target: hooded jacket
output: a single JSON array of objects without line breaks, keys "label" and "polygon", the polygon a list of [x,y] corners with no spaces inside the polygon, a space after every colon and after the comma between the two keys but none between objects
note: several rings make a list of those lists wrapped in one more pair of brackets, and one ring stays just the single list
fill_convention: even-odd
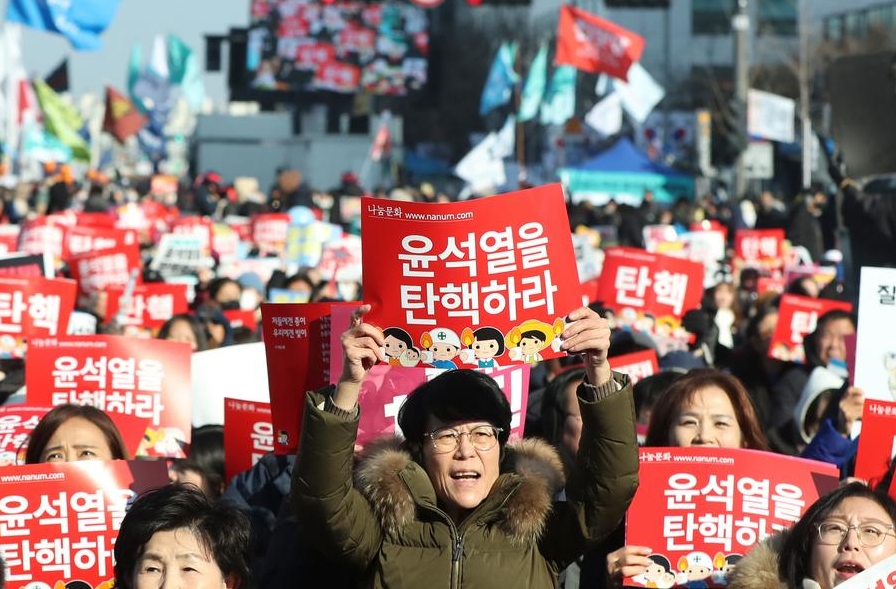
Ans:
[{"label": "hooded jacket", "polygon": [[[365,578],[364,586],[382,588],[556,587],[558,571],[616,528],[636,491],[638,463],[631,384],[627,377],[616,374],[621,390],[591,403],[584,385],[579,390],[583,427],[578,460],[581,469],[564,482],[562,462],[554,449],[545,442],[529,438],[505,447],[500,474],[487,498],[458,525],[439,507],[435,491],[425,469],[397,444],[377,445],[362,456],[352,481],[352,453],[358,422],[323,410],[324,396],[310,392],[306,401],[300,453],[293,476],[292,498],[298,517],[320,549],[350,563]],[[554,501],[555,493],[565,486],[567,501]]]},{"label": "hooded jacket", "polygon": [[727,589],[788,589],[785,582],[778,575],[778,558],[788,531],[784,531],[767,537],[758,544],[741,559],[729,575]]}]

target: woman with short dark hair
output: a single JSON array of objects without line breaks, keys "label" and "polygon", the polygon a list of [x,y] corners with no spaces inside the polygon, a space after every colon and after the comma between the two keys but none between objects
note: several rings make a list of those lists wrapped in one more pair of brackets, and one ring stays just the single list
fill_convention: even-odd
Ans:
[{"label": "woman with short dark hair", "polygon": [[55,407],[43,416],[32,431],[28,441],[25,458],[25,464],[33,464],[49,462],[66,462],[84,460],[103,460],[128,459],[129,455],[118,428],[105,412],[93,406],[72,404],[63,404]]}]

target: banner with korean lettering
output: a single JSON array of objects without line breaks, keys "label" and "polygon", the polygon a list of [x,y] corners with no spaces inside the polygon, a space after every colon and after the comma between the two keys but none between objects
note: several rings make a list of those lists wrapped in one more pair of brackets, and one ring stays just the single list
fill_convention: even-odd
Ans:
[{"label": "banner with korean lettering", "polygon": [[39,421],[51,408],[50,406],[14,405],[1,405],[0,410],[0,466],[6,466],[20,464],[24,464],[25,456],[25,451],[30,434]]},{"label": "banner with korean lettering", "polygon": [[610,361],[611,368],[615,371],[629,375],[633,385],[642,379],[657,373],[659,369],[657,354],[655,350],[651,349],[612,357]]},{"label": "banner with korean lettering", "polygon": [[866,399],[896,400],[896,344],[893,340],[893,335],[896,331],[896,269],[890,268],[863,267],[861,271],[858,304],[858,317],[855,356],[854,384],[864,391]]},{"label": "banner with korean lettering", "polygon": [[861,422],[861,434],[858,438],[858,444],[854,474],[856,478],[867,480],[880,477],[887,472],[892,457],[896,452],[896,401],[866,398],[863,407]]},{"label": "banner with korean lettering", "polygon": [[868,568],[860,571],[859,573],[837,584],[837,589],[866,589],[870,588],[881,589],[896,586],[896,554],[879,561]]},{"label": "banner with korean lettering", "polygon": [[837,487],[839,470],[831,464],[755,450],[700,447],[678,448],[648,448],[640,448],[639,486],[626,517],[626,544],[653,547],[652,559],[658,566],[649,568],[645,574],[624,579],[624,585],[639,587],[724,587],[733,562],[750,550],[765,536],[791,526],[818,497]]},{"label": "banner with korean lettering", "polygon": [[75,307],[76,291],[76,282],[68,279],[49,279],[38,276],[27,279],[0,276],[0,358],[23,358],[27,347],[26,340],[36,337],[49,337],[66,334],[71,315]]},{"label": "banner with korean lettering", "polygon": [[113,549],[123,517],[134,498],[141,493],[168,484],[167,466],[161,461],[87,461],[0,467],[0,550],[6,563],[6,581],[9,587],[110,587],[114,578],[113,563]]},{"label": "banner with korean lettering", "polygon": [[211,254],[214,232],[213,223],[210,219],[203,217],[181,217],[172,221],[170,227],[170,232],[180,236],[195,236],[199,239],[201,255],[206,256]]},{"label": "banner with korean lettering", "polygon": [[768,229],[754,230],[740,229],[735,232],[734,242],[735,250],[735,259],[734,264],[736,270],[746,267],[774,270],[783,268],[783,242],[785,238],[785,233],[783,229]]},{"label": "banner with korean lettering", "polygon": [[650,316],[656,323],[678,324],[686,311],[698,308],[703,294],[704,269],[701,263],[628,247],[613,247],[606,250],[598,291],[598,299],[606,306],[614,309],[618,315],[634,312],[640,316]]},{"label": "banner with korean lettering", "polygon": [[[412,203],[378,199],[364,199],[362,222],[364,300],[373,306],[365,320],[387,331],[393,331],[420,354],[419,364],[440,368],[455,368],[465,363],[475,366],[538,361],[560,355],[558,335],[563,332],[565,315],[582,304],[582,296],[561,185],[556,184],[459,203]],[[497,344],[476,355],[476,343],[488,340]],[[460,357],[464,350],[473,351],[464,361]]]},{"label": "banner with korean lettering", "polygon": [[204,268],[212,267],[212,260],[203,253],[203,243],[201,235],[168,233],[162,235],[149,267],[166,278],[174,276],[188,275],[197,273]]},{"label": "banner with korean lettering", "polygon": [[769,347],[768,355],[770,358],[802,364],[806,362],[803,343],[804,337],[814,331],[819,317],[834,309],[841,309],[848,312],[852,312],[852,305],[848,302],[786,294],[781,297],[778,320]]},{"label": "banner with korean lettering", "polygon": [[57,215],[53,215],[25,221],[19,235],[18,251],[23,253],[40,254],[45,253],[50,256],[55,267],[61,260],[63,252],[65,228],[70,225]]},{"label": "banner with korean lettering", "polygon": [[41,253],[23,253],[19,252],[0,256],[0,276],[21,277],[33,277],[37,276],[52,277],[55,275],[55,269],[52,260],[49,255]]},{"label": "banner with korean lettering", "polygon": [[298,448],[306,392],[330,385],[330,308],[341,303],[275,304],[261,304],[263,339],[267,364],[268,381],[275,434],[274,446],[276,454],[294,454]]},{"label": "banner with korean lettering", "polygon": [[122,310],[120,306],[125,289],[121,287],[114,287],[107,289],[108,296],[104,321],[108,323],[117,318],[119,325],[126,326],[142,327],[154,330],[159,328],[174,315],[186,313],[189,311],[187,297],[187,284],[153,283],[135,285],[126,308]]},{"label": "banner with korean lettering", "polygon": [[92,252],[96,252],[124,246],[138,245],[137,232],[132,229],[122,229],[111,227],[101,227],[86,225],[76,225],[65,229],[62,258],[67,261],[73,256]]},{"label": "banner with korean lettering", "polygon": [[[365,377],[359,398],[360,420],[356,443],[360,445],[366,444],[384,435],[395,435],[401,433],[397,423],[398,411],[408,394],[418,386],[440,374],[445,370],[429,368],[412,368],[380,364],[371,368]],[[496,380],[510,404],[512,413],[510,440],[522,439],[526,415],[531,367],[525,363],[502,368],[482,370]]]},{"label": "banner with korean lettering", "polygon": [[73,278],[77,281],[79,292],[85,294],[101,292],[111,287],[125,287],[132,278],[139,284],[142,282],[141,277],[142,262],[138,244],[134,243],[129,245],[121,245],[96,252],[87,252],[71,256],[69,264],[69,268]]},{"label": "banner with korean lettering", "polygon": [[288,230],[290,223],[290,215],[286,213],[265,213],[251,216],[251,223],[252,240],[258,249],[261,256],[270,254],[279,255],[283,254],[286,248]]},{"label": "banner with korean lettering", "polygon": [[0,256],[18,251],[18,241],[21,230],[21,226],[16,224],[4,224],[0,226]]},{"label": "banner with korean lettering", "polygon": [[224,409],[224,447],[226,478],[228,483],[238,474],[252,468],[265,454],[274,450],[271,404],[258,402],[226,398]]},{"label": "banner with korean lettering", "polygon": [[149,457],[185,457],[184,449],[190,440],[192,403],[190,361],[191,349],[189,344],[174,341],[106,335],[36,338],[30,341],[26,369],[27,398],[29,403],[56,405],[70,403],[95,406],[109,413],[122,413],[150,420],[143,433],[144,441],[137,455]]}]

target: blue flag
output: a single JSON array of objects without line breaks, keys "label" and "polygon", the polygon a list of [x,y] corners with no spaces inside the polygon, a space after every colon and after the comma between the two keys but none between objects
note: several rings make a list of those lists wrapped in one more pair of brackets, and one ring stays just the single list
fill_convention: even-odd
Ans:
[{"label": "blue flag", "polygon": [[509,102],[512,96],[513,86],[518,82],[519,78],[513,68],[516,52],[516,44],[503,42],[500,47],[495,57],[490,70],[482,93],[479,112],[480,116],[484,116],[496,108]]},{"label": "blue flag", "polygon": [[519,121],[527,121],[533,118],[538,114],[540,105],[544,94],[547,82],[547,46],[542,44],[531,64],[530,69],[521,96],[518,117]]},{"label": "blue flag", "polygon": [[541,107],[540,122],[545,125],[562,125],[574,116],[575,108],[576,69],[571,66],[557,66],[554,72],[548,89]]},{"label": "blue flag", "polygon": [[66,37],[76,50],[96,51],[102,48],[102,43],[99,37],[108,27],[115,15],[121,0],[71,0],[67,2],[52,2],[45,0],[9,0],[6,17],[7,21],[19,23],[35,29],[61,34]]}]

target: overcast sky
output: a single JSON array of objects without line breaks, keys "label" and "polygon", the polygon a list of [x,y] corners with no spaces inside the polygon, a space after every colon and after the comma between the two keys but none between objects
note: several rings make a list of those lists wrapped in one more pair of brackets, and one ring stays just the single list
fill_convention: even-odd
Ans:
[{"label": "overcast sky", "polygon": [[[250,0],[122,0],[114,20],[102,37],[104,48],[96,52],[75,52],[64,37],[23,27],[23,58],[29,74],[42,77],[48,74],[65,56],[69,56],[69,73],[72,92],[76,97],[88,92],[102,94],[105,85],[110,84],[125,91],[128,62],[133,44],[142,44],[144,60],[148,56],[154,35],[172,33],[178,36],[198,54],[201,68],[205,68],[205,49],[204,34],[226,34],[230,27],[242,27],[248,25]],[[223,72],[206,74],[206,93],[219,107],[226,100],[226,76]],[[5,16],[9,0],[0,0],[0,16]],[[226,67],[226,49],[223,61]]]}]

